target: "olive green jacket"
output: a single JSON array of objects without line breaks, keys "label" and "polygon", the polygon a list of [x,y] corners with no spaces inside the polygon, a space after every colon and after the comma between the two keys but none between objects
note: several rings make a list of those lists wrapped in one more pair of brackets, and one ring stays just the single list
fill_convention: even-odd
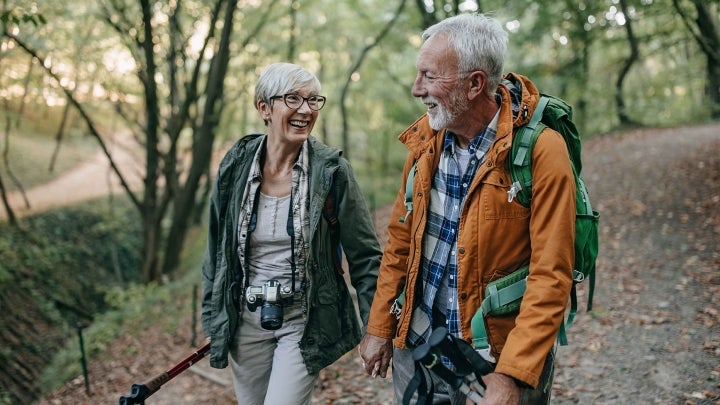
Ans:
[{"label": "olive green jacket", "polygon": [[[367,321],[374,293],[382,253],[377,240],[370,213],[348,161],[340,156],[342,151],[323,144],[311,136],[309,141],[309,204],[310,234],[308,258],[305,269],[308,285],[305,297],[307,311],[303,336],[299,344],[308,372],[314,374],[335,361],[358,344]],[[241,311],[246,310],[243,287],[244,274],[237,252],[237,229],[243,191],[248,178],[254,155],[262,143],[263,135],[250,135],[240,139],[227,153],[221,162],[210,202],[208,244],[202,268],[202,325],[206,336],[211,337],[210,363],[212,367],[223,368],[228,365],[228,351],[239,325]],[[340,242],[348,264],[349,279],[357,293],[359,310],[362,318],[362,328],[344,276],[333,265],[333,255],[338,253],[331,243],[329,223],[321,213],[332,183],[335,189],[340,233]]]}]

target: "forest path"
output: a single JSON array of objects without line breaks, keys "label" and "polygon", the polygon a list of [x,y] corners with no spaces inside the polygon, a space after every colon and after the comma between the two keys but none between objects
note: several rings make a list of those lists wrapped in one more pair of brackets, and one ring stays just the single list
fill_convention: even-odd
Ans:
[{"label": "forest path", "polygon": [[[117,175],[113,171],[103,150],[99,150],[87,159],[81,162],[74,168],[58,176],[47,183],[32,187],[22,192],[18,190],[8,193],[8,201],[16,217],[20,218],[42,212],[47,210],[118,193],[124,192]],[[142,183],[142,164],[141,156],[136,143],[126,136],[117,136],[106,144],[115,163],[132,189],[137,189]],[[4,220],[8,217],[5,207],[0,207],[0,219]],[[26,199],[30,206],[26,205]]]}]

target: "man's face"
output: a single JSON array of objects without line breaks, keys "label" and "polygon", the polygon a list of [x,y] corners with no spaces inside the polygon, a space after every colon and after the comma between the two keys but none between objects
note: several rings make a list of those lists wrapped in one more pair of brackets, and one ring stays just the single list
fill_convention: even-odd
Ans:
[{"label": "man's face", "polygon": [[458,117],[469,109],[466,84],[459,74],[458,67],[458,59],[456,54],[450,47],[444,35],[438,34],[425,42],[420,50],[416,64],[418,73],[412,89],[412,94],[420,99],[428,107],[427,111],[431,127],[436,130],[446,128],[451,130],[459,124]]}]

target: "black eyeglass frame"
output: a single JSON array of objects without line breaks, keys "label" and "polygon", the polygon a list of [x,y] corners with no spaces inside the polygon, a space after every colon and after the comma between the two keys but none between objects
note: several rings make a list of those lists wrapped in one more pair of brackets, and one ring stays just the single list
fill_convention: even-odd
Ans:
[{"label": "black eyeglass frame", "polygon": [[[321,110],[324,106],[326,102],[327,98],[324,96],[317,95],[313,95],[308,97],[304,97],[296,93],[286,93],[288,94],[272,96],[268,99],[272,100],[277,99],[282,99],[285,104],[288,108],[297,110],[301,107],[303,103],[307,103],[308,107],[312,110],[317,111]],[[296,97],[300,100],[298,105],[295,107],[291,106],[288,102],[288,97]],[[311,102],[314,98],[314,104],[319,105],[316,109]]]}]

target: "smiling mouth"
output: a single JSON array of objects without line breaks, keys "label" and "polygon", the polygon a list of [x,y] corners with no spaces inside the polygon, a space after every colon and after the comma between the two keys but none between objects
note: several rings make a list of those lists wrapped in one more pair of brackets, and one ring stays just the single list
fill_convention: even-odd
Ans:
[{"label": "smiling mouth", "polygon": [[306,128],[309,124],[309,123],[305,121],[292,120],[289,122],[291,126],[298,128]]},{"label": "smiling mouth", "polygon": [[423,103],[426,105],[428,110],[430,110],[435,109],[438,105],[437,103],[429,101],[424,101]]}]

